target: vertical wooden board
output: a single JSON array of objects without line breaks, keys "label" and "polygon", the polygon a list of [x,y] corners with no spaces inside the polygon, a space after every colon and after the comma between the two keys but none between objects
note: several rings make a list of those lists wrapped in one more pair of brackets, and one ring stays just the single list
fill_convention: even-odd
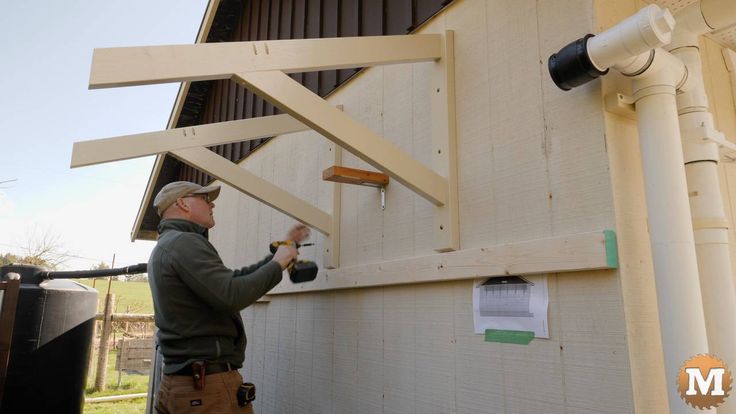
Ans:
[{"label": "vertical wooden board", "polygon": [[370,288],[361,290],[358,302],[358,339],[357,362],[357,386],[359,391],[356,396],[357,412],[366,413],[373,413],[383,411],[383,385],[384,377],[383,364],[384,342],[383,329],[384,307],[383,288]]},{"label": "vertical wooden board", "polygon": [[[380,204],[380,196],[377,189],[359,187],[357,192],[358,204],[357,230],[358,234],[357,243],[358,263],[366,263],[380,261],[382,252],[381,247],[382,241],[383,219]],[[382,66],[370,68],[361,78],[359,94],[359,113],[354,118],[376,133],[383,135],[383,86],[384,78]],[[364,162],[360,161],[357,168],[370,169]]]},{"label": "vertical wooden board", "polygon": [[[605,142],[605,137],[599,80],[565,93],[559,89],[550,78],[546,68],[546,58],[571,40],[594,30],[593,2],[589,0],[567,1],[566,7],[541,3],[539,10],[540,57],[544,59],[540,67],[543,98],[552,212],[552,230],[554,235],[573,233],[609,227],[614,223],[613,204]],[[579,12],[571,14],[566,11],[567,6]]]},{"label": "vertical wooden board", "polygon": [[[667,386],[665,380],[659,317],[648,228],[641,162],[635,122],[612,114],[606,114],[606,130],[616,217],[616,230],[620,267],[618,274],[622,293],[634,403],[637,412],[668,412]],[[610,90],[607,80],[604,84],[604,91]]]},{"label": "vertical wooden board", "polygon": [[[416,160],[427,166],[432,166],[431,130],[432,126],[431,107],[431,63],[420,63],[412,65],[413,73],[412,141],[412,153]],[[434,253],[434,213],[435,207],[425,199],[416,194],[412,194],[412,206],[414,221],[414,256]],[[428,30],[435,30],[444,27],[444,19],[438,18],[433,20],[431,26]]]},{"label": "vertical wooden board", "polygon": [[359,393],[357,365],[358,357],[358,326],[359,314],[358,303],[360,296],[360,290],[335,292],[334,305],[335,312],[334,329],[334,336],[333,377],[334,385],[333,396],[334,412],[339,413],[355,412]]},{"label": "vertical wooden board", "polygon": [[225,265],[232,268],[237,267],[242,267],[243,265],[236,249],[236,245],[239,234],[237,233],[238,221],[238,215],[237,200],[239,196],[239,192],[228,186],[218,182],[214,183],[223,186],[216,202],[216,223],[227,223],[226,225],[218,226],[217,225],[210,230],[209,235],[212,244],[218,246],[217,249]]},{"label": "vertical wooden board", "polygon": [[447,398],[448,389],[453,389],[456,380],[455,369],[454,320],[453,316],[454,304],[454,293],[452,289],[452,283],[439,283],[425,285],[416,288],[416,323],[415,330],[416,346],[415,355],[416,373],[415,406],[417,412],[428,413],[440,413],[455,412],[455,398]]},{"label": "vertical wooden board", "polygon": [[[340,266],[345,267],[361,263],[361,255],[358,248],[359,239],[358,226],[359,215],[358,202],[359,192],[367,190],[356,186],[342,185],[341,192],[342,201],[340,223]],[[344,162],[351,157],[347,154],[343,154],[343,158]]]},{"label": "vertical wooden board", "polygon": [[[486,8],[495,6],[487,2],[475,0],[466,3],[463,7],[452,8],[446,15],[447,29],[455,30],[455,71],[458,171],[458,185],[460,224],[460,244],[462,248],[485,246],[493,243],[495,238],[494,221],[493,158],[492,137],[489,132],[492,112],[490,97],[496,93],[495,86],[489,85],[489,71],[491,66],[495,66],[489,55],[489,26]],[[490,41],[496,42],[499,40],[491,37]]]},{"label": "vertical wooden board", "polygon": [[[358,228],[357,224],[358,216],[358,191],[363,189],[348,185],[341,185],[340,231],[340,267],[358,264],[360,256],[357,251],[358,235]],[[343,105],[343,111],[347,114],[356,119],[360,111],[360,98],[355,90],[358,89],[354,87],[349,91],[338,91],[337,95],[333,96],[334,101]],[[343,149],[342,154],[342,164],[347,166],[357,162],[357,158]]]},{"label": "vertical wooden board", "polygon": [[474,334],[472,302],[473,281],[461,281],[453,283],[454,305],[455,348],[455,357],[456,363],[455,374],[456,382],[454,390],[458,414],[493,413],[506,413],[504,393],[503,360],[501,353],[501,344],[485,342],[484,335]]},{"label": "vertical wooden board", "polygon": [[[412,153],[412,126],[413,70],[412,65],[391,65],[384,68],[384,78],[383,87],[384,103],[383,130],[385,138],[395,144],[402,150],[408,153]],[[407,208],[413,204],[414,192],[393,180],[386,188],[386,208],[383,212],[383,228],[382,259],[386,260],[411,256],[414,250],[413,241],[413,209]]]},{"label": "vertical wooden board", "polygon": [[[272,232],[272,215],[276,212],[270,207],[263,203],[258,203],[258,242],[259,246],[268,246],[274,239],[274,235]],[[274,157],[271,151],[264,151],[263,155],[260,159],[261,172],[260,177],[266,180],[273,182],[274,174],[273,157]]]},{"label": "vertical wooden board", "polygon": [[294,397],[293,407],[295,413],[309,413],[312,405],[312,377],[314,369],[313,350],[315,330],[314,329],[315,322],[314,317],[314,296],[310,294],[295,295],[296,305],[296,328],[295,355],[295,374]]},{"label": "vertical wooden board", "polygon": [[[488,79],[490,87],[490,136],[492,143],[491,177],[494,194],[496,243],[524,240],[545,237],[551,234],[551,218],[548,181],[546,144],[541,103],[540,74],[537,23],[537,3],[531,0],[517,1],[507,0],[488,4],[488,57],[494,61],[514,63],[501,65],[490,63],[488,67]],[[510,39],[506,43],[499,39]]]},{"label": "vertical wooden board", "polygon": [[292,295],[279,299],[278,342],[277,347],[276,386],[277,398],[274,412],[292,412],[296,398],[295,383],[295,369],[296,357],[295,353],[296,337],[296,305],[297,295]]},{"label": "vertical wooden board", "polygon": [[415,360],[416,334],[415,329],[416,317],[415,286],[398,286],[384,288],[383,309],[384,314],[383,331],[383,384],[384,404],[383,411],[387,413],[408,414],[415,414],[415,391],[416,381]]},{"label": "vertical wooden board", "polygon": [[311,379],[311,412],[328,413],[333,412],[334,388],[333,364],[334,352],[334,337],[335,315],[334,303],[335,293],[331,292],[314,293],[314,301],[313,310],[314,320],[313,351],[313,367]]}]

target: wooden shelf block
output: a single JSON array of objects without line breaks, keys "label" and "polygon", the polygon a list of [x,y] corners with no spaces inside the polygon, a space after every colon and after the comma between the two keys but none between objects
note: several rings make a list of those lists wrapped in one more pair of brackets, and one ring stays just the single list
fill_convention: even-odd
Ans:
[{"label": "wooden shelf block", "polygon": [[378,172],[369,171],[334,165],[324,170],[322,176],[323,180],[342,183],[378,187],[383,187],[389,184],[389,175]]}]

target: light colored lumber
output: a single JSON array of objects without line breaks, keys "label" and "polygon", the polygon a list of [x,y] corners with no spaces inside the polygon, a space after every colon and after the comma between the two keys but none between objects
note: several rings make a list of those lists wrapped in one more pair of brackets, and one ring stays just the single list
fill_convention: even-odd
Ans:
[{"label": "light colored lumber", "polygon": [[333,165],[323,171],[322,176],[323,180],[340,183],[378,187],[382,187],[388,185],[389,181],[389,176],[383,173]]},{"label": "light colored lumber", "polygon": [[249,172],[207,149],[199,147],[172,151],[173,156],[213,176],[244,193],[249,195],[277,210],[327,235],[331,233],[332,220],[330,215],[285,191],[271,183]]},{"label": "light colored lumber", "polygon": [[243,42],[228,42],[185,45],[103,48],[94,50],[89,85],[90,89],[184,81],[227,79],[233,74],[254,71],[282,70],[287,73],[304,72],[374,66],[384,64],[429,61],[439,58],[442,36],[435,34],[417,35],[376,36]]},{"label": "light colored lumber", "polygon": [[174,150],[200,146],[204,147],[241,141],[248,141],[278,135],[301,131],[308,129],[305,125],[286,114],[277,115],[208,124],[137,134],[85,141],[75,142],[73,148],[71,166],[73,168],[146,156]]},{"label": "light colored lumber", "polygon": [[616,246],[611,246],[609,238],[608,251],[604,231],[549,238],[490,247],[469,249],[453,252],[368,264],[345,267],[330,271],[321,270],[313,282],[295,284],[285,281],[272,290],[268,295],[352,288],[458,280],[500,275],[519,275],[572,272],[576,271],[617,268],[617,262],[610,257]]},{"label": "light colored lumber", "polygon": [[457,169],[455,83],[454,52],[454,34],[453,30],[446,30],[441,60],[435,62],[433,66],[431,92],[433,170],[445,178],[448,185],[447,193],[448,199],[444,205],[436,206],[434,210],[434,247],[436,251],[442,252],[459,250],[458,176]]},{"label": "light colored lumber", "polygon": [[[342,189],[340,183],[333,183],[332,190],[332,210],[331,214],[332,222],[332,230],[331,234],[326,236],[324,243],[323,266],[328,269],[334,269],[339,267],[340,259],[340,228],[342,200]],[[336,166],[342,164],[342,149],[336,144],[332,142],[328,142],[328,150],[333,156],[332,160]],[[342,110],[342,106],[338,109]]]},{"label": "light colored lumber", "polygon": [[[111,321],[116,322],[154,322],[154,314],[136,314],[116,313],[111,314]],[[104,320],[104,313],[97,313],[95,320]]]},{"label": "light colored lumber", "polygon": [[146,398],[148,394],[146,393],[138,393],[134,394],[116,395],[110,396],[90,398],[85,398],[84,402],[87,404],[106,402],[118,401],[125,400],[142,398]]},{"label": "light colored lumber", "polygon": [[446,179],[420,163],[393,144],[334,107],[282,72],[278,71],[239,73],[234,78],[259,94],[273,104],[360,158],[377,169],[384,171],[392,177],[436,205],[444,205],[448,199],[448,188]]}]

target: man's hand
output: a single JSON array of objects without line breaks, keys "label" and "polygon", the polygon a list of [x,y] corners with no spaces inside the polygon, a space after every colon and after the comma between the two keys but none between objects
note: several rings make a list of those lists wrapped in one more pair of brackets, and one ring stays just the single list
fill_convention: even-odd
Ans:
[{"label": "man's hand", "polygon": [[282,270],[286,269],[289,264],[292,261],[296,259],[298,253],[296,248],[293,246],[282,245],[278,247],[272,259],[280,264]]},{"label": "man's hand", "polygon": [[285,239],[283,240],[291,240],[297,243],[301,244],[310,237],[310,228],[303,224],[299,223],[293,226],[289,231]]}]

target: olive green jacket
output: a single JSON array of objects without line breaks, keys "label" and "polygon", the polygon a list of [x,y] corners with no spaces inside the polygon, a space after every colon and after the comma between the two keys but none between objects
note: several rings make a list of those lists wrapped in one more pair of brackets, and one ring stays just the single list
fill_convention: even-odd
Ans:
[{"label": "olive green jacket", "polygon": [[164,360],[164,373],[173,373],[197,360],[205,360],[211,362],[228,362],[239,368],[243,365],[246,340],[242,319],[239,312],[256,301],[282,280],[281,266],[269,256],[254,265],[234,270],[225,267],[216,250],[206,238],[206,229],[192,222],[178,219],[166,219],[161,222],[158,228],[160,236],[148,262],[148,278],[154,302],[155,322],[158,328],[158,345]]}]

